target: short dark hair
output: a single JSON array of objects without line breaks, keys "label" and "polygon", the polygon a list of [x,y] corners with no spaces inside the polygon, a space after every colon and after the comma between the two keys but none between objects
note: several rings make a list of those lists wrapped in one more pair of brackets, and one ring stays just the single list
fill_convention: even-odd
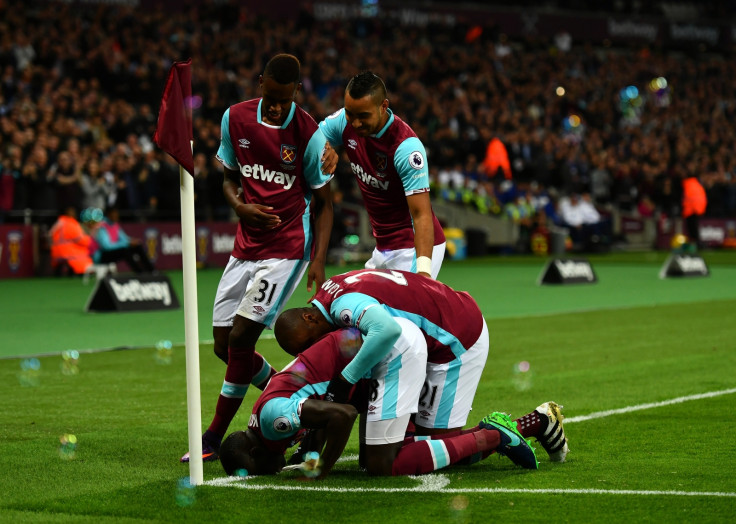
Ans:
[{"label": "short dark hair", "polygon": [[299,84],[301,80],[300,71],[300,62],[294,55],[282,53],[284,54],[278,54],[271,58],[265,67],[263,77],[270,77],[278,83],[284,85],[292,83]]},{"label": "short dark hair", "polygon": [[237,431],[230,434],[222,443],[218,453],[221,464],[228,475],[234,475],[239,469],[246,469],[247,452],[244,449],[247,443],[246,435],[244,431]]},{"label": "short dark hair", "polygon": [[349,95],[355,99],[359,99],[369,95],[376,101],[379,102],[387,98],[387,91],[384,83],[382,79],[370,71],[362,71],[351,79],[348,84],[346,90]]}]

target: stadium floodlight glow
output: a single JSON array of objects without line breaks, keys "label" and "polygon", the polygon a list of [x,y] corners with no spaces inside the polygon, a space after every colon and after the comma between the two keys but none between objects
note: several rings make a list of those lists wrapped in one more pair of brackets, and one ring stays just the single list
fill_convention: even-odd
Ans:
[{"label": "stadium floodlight glow", "polygon": [[556,95],[560,97],[564,96],[566,91],[565,91],[564,87],[560,86],[558,86],[555,91]]}]

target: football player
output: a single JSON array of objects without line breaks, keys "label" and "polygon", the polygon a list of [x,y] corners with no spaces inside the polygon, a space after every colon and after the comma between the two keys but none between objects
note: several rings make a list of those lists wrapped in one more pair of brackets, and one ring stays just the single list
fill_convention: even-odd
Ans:
[{"label": "football player", "polygon": [[[289,353],[296,354],[330,331],[338,328],[355,327],[362,333],[363,343],[353,360],[331,380],[327,392],[339,399],[385,355],[402,331],[395,318],[407,319],[419,328],[427,343],[428,356],[425,377],[414,422],[417,435],[440,435],[444,433],[457,433],[466,423],[488,353],[489,341],[487,325],[477,304],[469,294],[456,291],[443,283],[403,271],[362,269],[329,278],[318,291],[309,307],[286,310],[277,319],[274,330],[278,343]],[[567,451],[567,443],[561,424],[562,416],[557,405],[551,402],[542,405],[520,420],[520,428],[525,436],[535,436],[554,461],[564,462]]]},{"label": "football player", "polygon": [[345,90],[344,107],[321,122],[320,127],[329,143],[334,146],[342,146],[349,159],[369,217],[376,245],[365,267],[411,271],[436,279],[444,257],[446,245],[443,230],[431,207],[429,191],[429,172],[425,148],[411,127],[391,111],[386,88],[382,79],[370,71],[364,71],[352,77]]},{"label": "football player", "polygon": [[[268,62],[259,81],[262,97],[237,103],[226,110],[222,119],[220,145],[216,157],[223,165],[225,174],[223,188],[226,199],[239,219],[233,251],[219,283],[213,309],[214,353],[228,365],[212,421],[202,437],[203,460],[216,460],[220,442],[237,411],[251,383],[262,389],[275,371],[254,348],[262,332],[273,323],[307,270],[307,288],[310,292],[313,284],[321,285],[325,278],[324,269],[333,216],[329,182],[337,160],[333,149],[331,165],[321,164],[326,157],[326,141],[313,118],[293,101],[301,87],[300,62],[292,54],[278,54]],[[189,462],[188,452],[180,461]]]},{"label": "football player", "polygon": [[[507,416],[497,413],[485,418],[479,425],[471,429],[433,438],[405,436],[410,414],[415,412],[421,391],[422,377],[427,354],[423,333],[411,322],[402,318],[395,318],[401,333],[386,356],[373,367],[366,380],[357,384],[367,386],[367,405],[361,407],[361,411],[367,411],[365,430],[361,432],[361,462],[371,475],[398,475],[427,473],[478,455],[485,457],[496,450],[506,454],[517,464],[535,470],[537,466],[534,451],[515,429]],[[354,406],[332,401],[327,393],[328,382],[351,361],[361,343],[357,330],[344,329],[329,333],[303,352],[281,372],[274,375],[254,406],[247,430],[234,432],[225,439],[220,448],[220,460],[226,472],[232,474],[244,469],[249,475],[270,474],[280,471],[285,465],[284,453],[310,430],[311,448],[322,453],[318,474],[321,479],[328,474],[343,450],[358,412]]]}]

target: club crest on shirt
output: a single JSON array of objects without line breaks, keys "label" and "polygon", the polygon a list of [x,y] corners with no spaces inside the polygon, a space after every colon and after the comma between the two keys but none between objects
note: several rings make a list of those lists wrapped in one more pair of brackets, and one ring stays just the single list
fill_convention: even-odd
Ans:
[{"label": "club crest on shirt", "polygon": [[296,154],[297,150],[296,146],[285,144],[281,144],[281,158],[284,162],[288,164],[292,164],[296,159]]},{"label": "club crest on shirt", "polygon": [[409,163],[411,167],[417,170],[423,169],[425,165],[424,157],[421,152],[417,151],[413,151],[409,156]]},{"label": "club crest on shirt", "polygon": [[382,172],[386,170],[388,162],[387,156],[384,154],[376,151],[375,156],[375,165],[378,172]]}]

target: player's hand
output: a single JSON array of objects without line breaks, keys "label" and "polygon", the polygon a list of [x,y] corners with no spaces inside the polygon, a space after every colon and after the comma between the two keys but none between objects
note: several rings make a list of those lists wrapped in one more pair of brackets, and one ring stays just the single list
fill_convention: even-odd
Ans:
[{"label": "player's hand", "polygon": [[273,207],[259,204],[248,204],[244,203],[237,206],[235,209],[237,216],[242,219],[250,226],[265,229],[272,229],[280,225],[281,221],[279,216],[267,212],[274,210]]},{"label": "player's hand", "polygon": [[430,274],[425,272],[417,272],[417,274],[431,279],[432,278]]},{"label": "player's hand", "polygon": [[344,378],[340,372],[334,377],[332,378],[327,388],[325,395],[324,400],[330,402],[343,403],[347,403],[350,391],[353,385],[346,380]]},{"label": "player's hand", "polygon": [[334,174],[338,161],[338,155],[336,151],[332,148],[328,141],[325,146],[321,160],[321,167],[322,173],[327,174]]},{"label": "player's hand", "polygon": [[314,259],[310,265],[307,278],[307,291],[312,293],[313,283],[316,284],[315,294],[310,298],[310,302],[313,299],[317,292],[321,287],[325,280],[325,265],[324,261]]}]

